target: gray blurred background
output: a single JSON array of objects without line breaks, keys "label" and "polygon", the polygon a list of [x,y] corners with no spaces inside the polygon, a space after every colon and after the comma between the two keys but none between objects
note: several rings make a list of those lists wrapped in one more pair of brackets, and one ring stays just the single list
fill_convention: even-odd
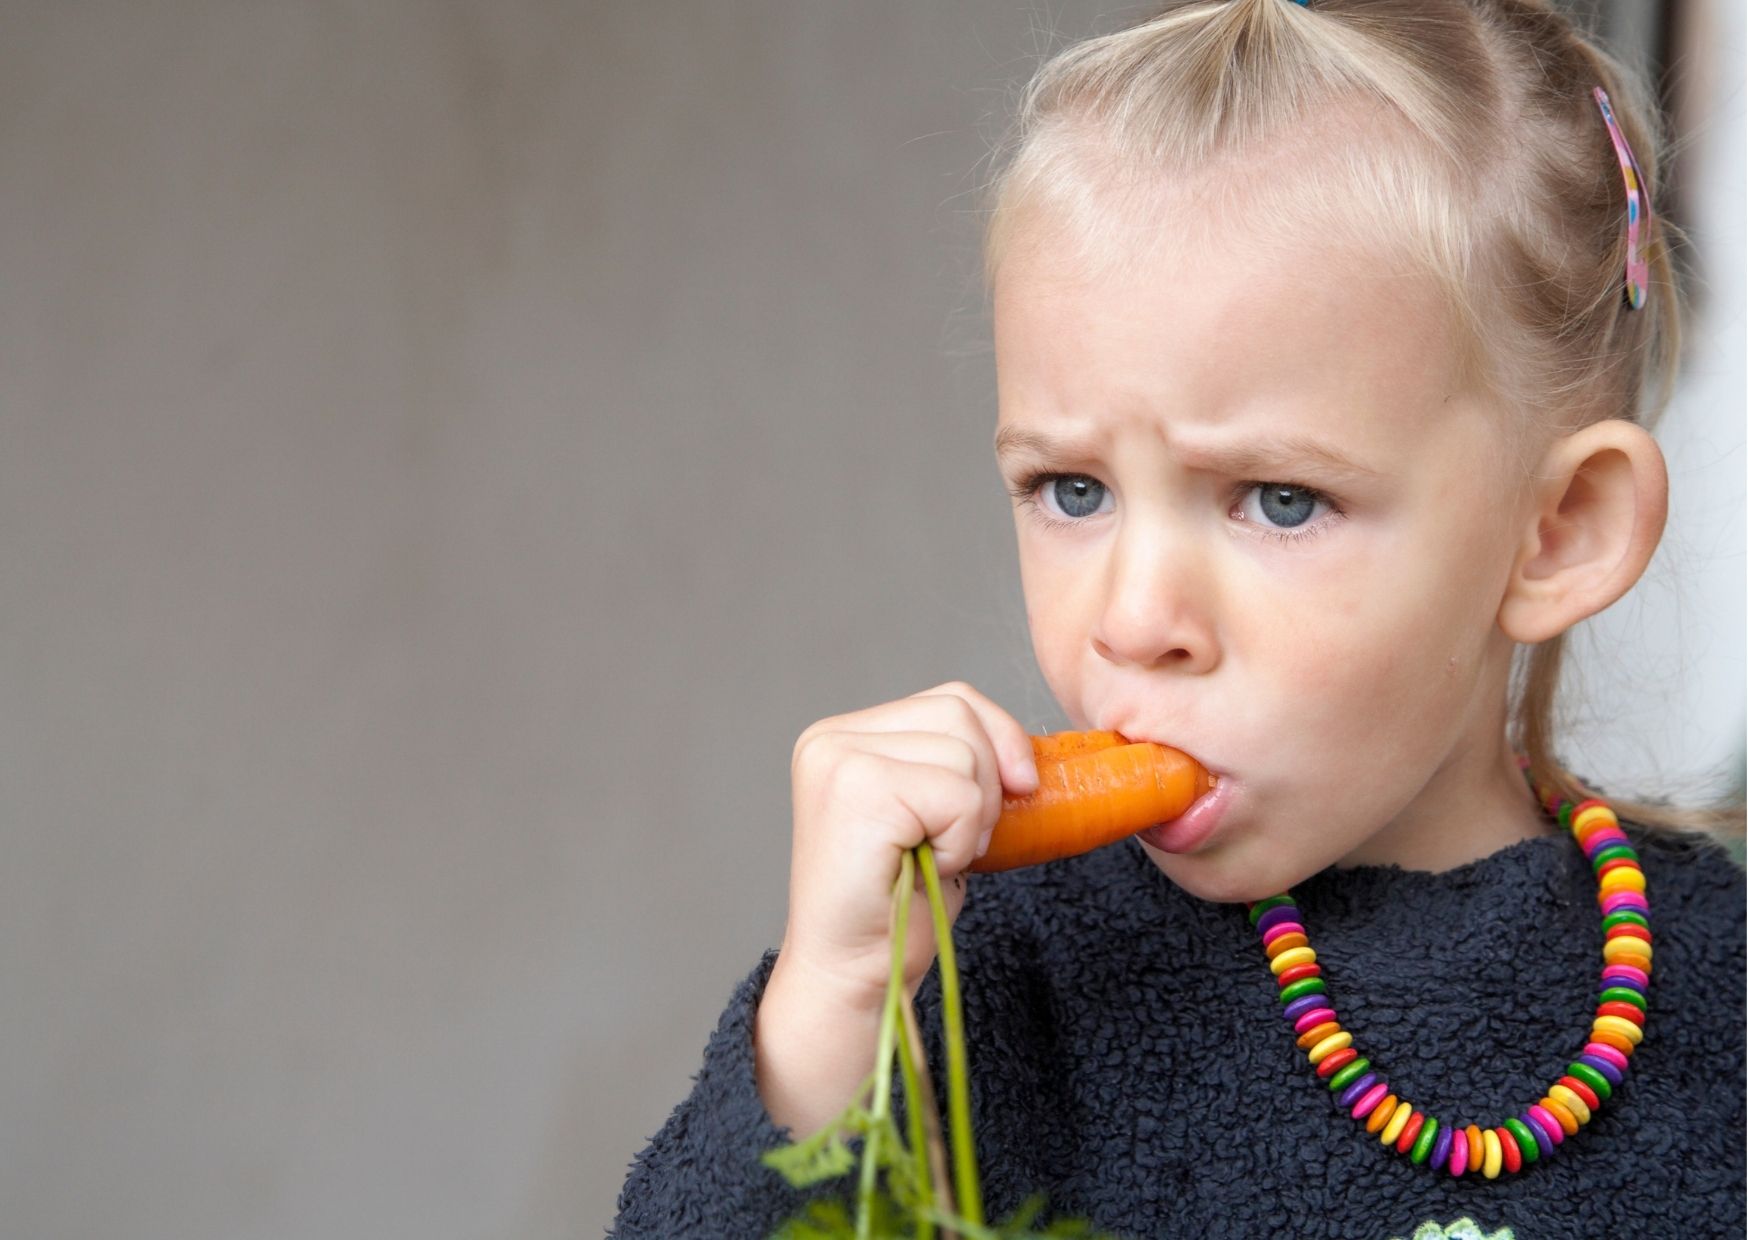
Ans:
[{"label": "gray blurred background", "polygon": [[[1004,497],[990,454],[994,387],[977,265],[977,189],[1016,90],[1040,54],[1143,11],[1083,2],[629,4],[348,2],[101,3],[0,3],[0,520],[0,1232],[19,1237],[569,1237],[601,1234],[630,1160],[683,1096],[731,987],[782,934],[787,884],[789,750],[810,721],[963,677],[1039,731],[1064,724],[1032,665]],[[1646,580],[1580,638],[1570,760],[1623,790],[1708,799],[1740,778],[1743,710],[1743,5],[1628,1],[1579,7],[1660,64],[1684,145],[1668,210],[1693,230],[1704,284],[1683,393],[1660,434],[1673,472],[1670,529]]]}]

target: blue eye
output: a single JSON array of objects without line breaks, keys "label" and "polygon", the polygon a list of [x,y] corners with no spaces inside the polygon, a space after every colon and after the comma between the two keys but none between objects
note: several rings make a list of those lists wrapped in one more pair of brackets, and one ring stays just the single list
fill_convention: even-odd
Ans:
[{"label": "blue eye", "polygon": [[[1282,542],[1295,541],[1315,536],[1345,515],[1326,494],[1312,488],[1287,482],[1253,482],[1245,484],[1230,515],[1240,521],[1256,526],[1258,534]],[[1247,499],[1253,494],[1257,495],[1260,520],[1247,515]],[[1314,524],[1308,524],[1320,506],[1328,510],[1326,517]]]},{"label": "blue eye", "polygon": [[[1108,495],[1108,489],[1101,483],[1087,475],[1071,474],[1036,473],[1025,478],[1011,488],[1011,494],[1024,506],[1032,506],[1036,511],[1036,520],[1048,527],[1068,527],[1084,523],[1085,518],[1097,515]],[[1049,497],[1050,503],[1040,504],[1036,496],[1041,490]],[[1055,512],[1063,513],[1062,517],[1054,516]]]},{"label": "blue eye", "polygon": [[1098,509],[1105,493],[1104,485],[1086,476],[1072,475],[1062,475],[1055,478],[1048,492],[1061,511],[1070,518],[1078,518],[1093,515]]},{"label": "blue eye", "polygon": [[1259,486],[1261,510],[1271,523],[1284,527],[1293,527],[1301,525],[1309,518],[1317,503],[1316,496],[1305,488],[1280,484],[1262,484]]}]

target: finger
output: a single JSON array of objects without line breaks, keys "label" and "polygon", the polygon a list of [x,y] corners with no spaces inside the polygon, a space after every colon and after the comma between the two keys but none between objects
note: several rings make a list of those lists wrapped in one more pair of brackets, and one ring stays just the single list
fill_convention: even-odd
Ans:
[{"label": "finger", "polygon": [[980,838],[993,825],[995,814],[990,811],[986,789],[974,781],[936,766],[908,764],[909,768],[892,784],[895,797],[920,822],[935,855],[938,872],[945,878],[964,872],[975,859]]},{"label": "finger", "polygon": [[882,732],[836,732],[837,744],[895,760],[936,765],[970,779],[978,779],[978,752],[972,742],[954,733],[918,730]]},{"label": "finger", "polygon": [[[830,727],[831,732],[816,732],[816,736],[830,736],[833,742],[855,746],[872,736],[931,732],[969,745],[975,759],[975,770],[969,772],[983,788],[993,817],[1001,809],[1004,781],[1000,760],[982,719],[964,698],[950,694],[918,694],[847,716],[836,717],[815,726],[816,730]],[[1027,761],[1032,760],[1030,739],[1022,733]],[[910,753],[892,752],[892,757],[912,758]]]},{"label": "finger", "polygon": [[957,698],[970,708],[990,742],[998,763],[1001,783],[1005,788],[1022,795],[1038,789],[1038,774],[1030,735],[1014,717],[985,695],[964,681],[953,681],[912,696],[918,698],[941,696]]}]

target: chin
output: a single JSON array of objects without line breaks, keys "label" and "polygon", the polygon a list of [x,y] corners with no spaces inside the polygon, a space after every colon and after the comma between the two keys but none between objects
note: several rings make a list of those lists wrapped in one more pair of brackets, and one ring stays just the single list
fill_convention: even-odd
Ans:
[{"label": "chin", "polygon": [[1275,871],[1259,874],[1257,866],[1244,864],[1243,858],[1213,854],[1171,855],[1143,845],[1158,868],[1177,886],[1195,898],[1209,902],[1246,904],[1278,894],[1300,880],[1286,878]]}]

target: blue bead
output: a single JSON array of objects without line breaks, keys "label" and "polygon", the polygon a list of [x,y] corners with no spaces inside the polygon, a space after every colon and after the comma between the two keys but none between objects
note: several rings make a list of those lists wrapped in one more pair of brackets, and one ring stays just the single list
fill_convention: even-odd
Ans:
[{"label": "blue bead", "polygon": [[1341,1108],[1350,1110],[1363,1094],[1379,1081],[1376,1072],[1368,1072],[1347,1086],[1338,1099],[1338,1104]]}]

